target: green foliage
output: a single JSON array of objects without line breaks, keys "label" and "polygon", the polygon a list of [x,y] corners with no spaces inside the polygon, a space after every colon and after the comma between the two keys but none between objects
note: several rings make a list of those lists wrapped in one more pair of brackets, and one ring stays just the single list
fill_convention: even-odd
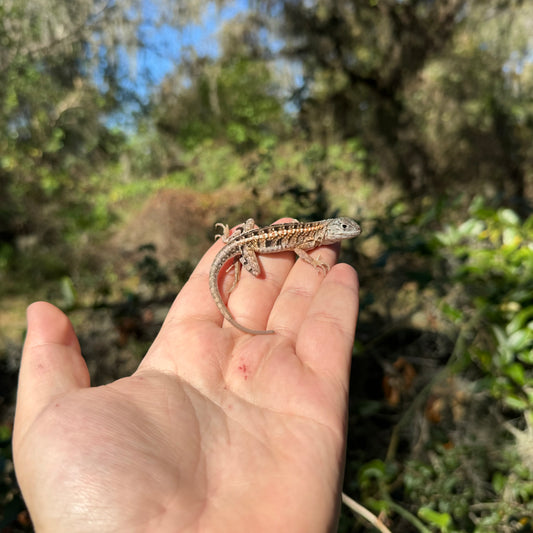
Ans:
[{"label": "green foliage", "polygon": [[66,49],[59,47],[40,54],[17,54],[17,50],[9,50],[15,55],[0,70],[0,189],[2,200],[0,207],[0,231],[3,238],[0,275],[15,272],[17,276],[27,271],[23,266],[33,262],[31,254],[20,243],[22,238],[30,238],[53,247],[70,240],[76,241],[84,231],[92,230],[109,222],[111,215],[95,210],[94,199],[102,181],[94,179],[100,168],[114,159],[123,140],[122,134],[108,130],[102,123],[106,105],[105,99],[100,98],[92,80],[83,71],[83,46],[77,41]]},{"label": "green foliage", "polygon": [[418,516],[426,522],[433,526],[439,528],[437,529],[443,533],[447,533],[450,531],[451,521],[451,517],[449,513],[439,513],[427,507],[421,507],[418,511]]},{"label": "green foliage", "polygon": [[[224,28],[222,54],[216,58],[196,57],[192,51],[182,54],[174,72],[150,93],[150,106],[138,104],[145,97],[127,93],[127,69],[120,58],[137,56],[142,44],[143,3],[136,0],[105,4],[83,0],[67,3],[56,0],[5,0],[0,11],[0,287],[13,300],[53,295],[66,308],[76,309],[96,302],[118,308],[125,298],[128,313],[144,328],[141,300],[172,295],[191,272],[191,263],[164,264],[149,245],[121,271],[112,262],[98,271],[85,255],[109,253],[98,248],[104,232],[115,228],[121,214],[136,211],[141,202],[162,189],[186,187],[203,193],[216,191],[209,200],[225,218],[252,216],[263,222],[286,215],[309,219],[340,213],[362,213],[363,238],[344,256],[360,268],[362,304],[357,356],[363,361],[370,352],[385,369],[389,353],[435,361],[434,380],[395,410],[379,397],[379,383],[355,407],[365,434],[373,435],[367,450],[359,439],[350,451],[355,457],[347,483],[370,507],[418,531],[462,532],[511,530],[532,511],[531,440],[533,389],[533,217],[525,218],[533,156],[533,78],[530,57],[531,4],[513,0],[421,2],[417,0],[391,1],[256,2],[254,11]],[[423,423],[414,416],[443,374],[463,379],[472,401],[481,397],[490,407],[459,428],[457,420],[432,426],[416,441],[407,431]],[[416,313],[431,317],[419,328],[454,345],[449,364],[437,349],[416,346],[415,357],[402,337],[372,353],[372,346],[399,328],[398,322],[413,324]],[[179,24],[202,11],[206,3],[153,1],[155,23]],[[0,527],[23,506],[9,467],[9,450],[3,441],[0,457],[6,483],[0,492],[5,510]],[[471,191],[489,191],[493,199],[476,199],[465,216],[461,208]],[[390,428],[371,426],[375,418],[383,426],[396,424],[387,454],[376,445],[386,441]],[[112,126],[116,117],[131,126],[124,132]],[[501,198],[516,200],[517,211],[502,206]],[[400,454],[393,440],[403,439]],[[452,199],[458,188],[466,195]]]},{"label": "green foliage", "polygon": [[[498,460],[487,456],[487,446],[478,446],[477,449],[453,448],[447,450],[443,448],[434,450],[431,463],[415,460],[410,461],[406,464],[403,478],[406,492],[411,500],[419,505],[418,516],[430,524],[439,527],[438,531],[458,532],[470,531],[481,533],[505,523],[510,525],[521,517],[530,516],[533,510],[533,473],[523,465],[515,447],[507,446],[499,452]],[[485,479],[486,489],[475,483],[476,470],[472,463],[481,459],[487,461],[495,470],[492,481]],[[487,465],[477,472],[488,472]],[[483,505],[479,505],[480,501],[487,502]],[[494,451],[489,452],[494,456]]]},{"label": "green foliage", "polygon": [[[384,216],[376,220],[374,232],[385,245],[385,252],[375,264],[375,268],[386,268],[394,262],[402,281],[415,282],[431,297],[431,314],[438,308],[441,313],[441,329],[455,341],[452,357],[442,375],[461,380],[461,388],[447,387],[454,418],[429,428],[417,452],[412,449],[400,468],[392,460],[391,449],[388,462],[373,460],[358,466],[358,487],[366,504],[393,516],[397,514],[421,532],[426,528],[414,520],[414,514],[432,530],[456,533],[494,531],[502,524],[513,525],[533,514],[533,457],[531,449],[533,382],[533,217],[523,220],[509,208],[491,208],[480,196],[471,203],[466,219],[454,222],[449,200],[443,198],[421,213],[413,215],[405,202],[392,203]],[[437,375],[413,403],[423,402],[432,395],[446,402],[438,387],[444,378]],[[414,415],[414,410],[403,415],[402,427],[411,427]],[[457,408],[466,393],[470,402],[466,411]],[[446,220],[445,230],[437,230],[442,220]],[[359,347],[358,354],[364,353],[364,345]],[[493,415],[500,422],[493,426]]]},{"label": "green foliage", "polygon": [[233,57],[215,62],[200,58],[187,66],[193,73],[181,80],[182,73],[178,72],[164,83],[163,90],[172,93],[156,105],[154,114],[159,130],[169,134],[187,150],[193,150],[210,140],[224,141],[241,151],[249,150],[272,140],[282,131],[283,116],[281,103],[276,93],[275,85],[266,62],[240,57]]},{"label": "green foliage", "polygon": [[274,135],[275,130],[279,127],[279,123],[282,119],[280,100],[275,93],[272,78],[266,64],[262,61],[252,61],[239,57],[223,67],[219,80],[219,97],[222,116],[228,118],[224,119],[227,139],[232,144],[238,147],[248,148],[260,145]]},{"label": "green foliage", "polygon": [[[301,67],[302,75],[295,84],[294,92],[300,103],[298,118],[302,127],[316,139],[360,138],[381,178],[396,180],[404,189],[422,191],[475,189],[489,183],[506,195],[521,197],[524,193],[532,156],[532,105],[523,95],[530,93],[532,84],[528,22],[532,13],[530,3],[512,0],[422,2],[418,0],[395,2],[369,2],[365,0],[325,1],[319,2],[259,2],[260,7],[272,14],[282,12],[283,23],[276,26],[285,45],[282,49],[284,56]],[[265,17],[265,27],[270,28],[269,19]]]},{"label": "green foliage", "polygon": [[481,447],[476,450],[461,448],[454,448],[450,450],[439,448],[435,450],[430,463],[414,460],[410,461],[405,465],[404,480],[407,495],[415,502],[421,506],[418,511],[420,517],[427,520],[428,516],[435,516],[448,517],[446,527],[450,527],[453,522],[456,526],[448,531],[458,531],[467,530],[471,525],[468,517],[471,507],[477,500],[476,488],[473,483],[471,474],[468,470],[472,468],[470,462],[465,463],[464,457],[474,457],[481,452],[487,452]]},{"label": "green foliage", "polygon": [[533,374],[531,366],[533,359],[533,215],[523,223],[511,209],[488,209],[479,197],[472,204],[469,219],[457,227],[449,227],[443,232],[436,233],[436,245],[441,255],[449,264],[451,279],[461,291],[461,297],[446,302],[445,312],[461,327],[463,336],[471,340],[460,357],[475,364],[484,376],[482,383],[494,396],[519,411],[527,411],[533,408]]}]

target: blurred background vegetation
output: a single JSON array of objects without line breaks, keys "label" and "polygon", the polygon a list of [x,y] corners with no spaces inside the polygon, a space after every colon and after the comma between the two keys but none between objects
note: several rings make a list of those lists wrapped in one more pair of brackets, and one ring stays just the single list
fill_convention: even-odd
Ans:
[{"label": "blurred background vegetation", "polygon": [[[522,0],[263,0],[217,3],[187,0],[2,0],[0,12],[0,532],[32,531],[15,479],[10,446],[17,373],[25,324],[25,306],[41,298],[63,307],[75,324],[95,385],[132,373],[160,327],[168,306],[213,238],[215,221],[237,224],[252,215],[263,226],[284,215],[306,220],[343,214],[359,220],[364,236],[343,246],[343,259],[359,269],[362,304],[353,358],[345,492],[380,516],[393,532],[525,532],[533,529],[533,164],[533,4]],[[339,525],[340,533],[370,531],[370,525],[344,508]]]}]

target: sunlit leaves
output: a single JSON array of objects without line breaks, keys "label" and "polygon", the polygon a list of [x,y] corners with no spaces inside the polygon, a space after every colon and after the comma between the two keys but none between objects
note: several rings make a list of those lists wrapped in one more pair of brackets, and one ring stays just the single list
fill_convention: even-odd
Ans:
[{"label": "sunlit leaves", "polygon": [[462,302],[445,306],[446,314],[456,321],[464,313],[475,313],[478,330],[468,334],[476,336],[476,342],[466,351],[486,374],[486,382],[491,393],[511,407],[518,410],[533,409],[525,391],[533,387],[533,373],[530,366],[533,361],[533,274],[532,217],[522,222],[515,212],[507,208],[493,210],[486,207],[480,199],[475,199],[471,209],[471,218],[455,227],[451,225],[437,236],[444,253],[450,262],[452,279],[463,288]]}]

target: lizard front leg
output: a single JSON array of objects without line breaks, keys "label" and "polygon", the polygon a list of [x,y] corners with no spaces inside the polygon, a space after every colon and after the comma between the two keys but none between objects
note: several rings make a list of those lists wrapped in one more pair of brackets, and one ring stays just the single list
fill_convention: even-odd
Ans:
[{"label": "lizard front leg", "polygon": [[230,272],[233,268],[234,270],[234,280],[232,285],[228,291],[228,294],[232,292],[235,288],[240,278],[240,264],[239,260],[235,259],[235,261],[227,268],[226,272]]},{"label": "lizard front leg", "polygon": [[256,254],[251,248],[244,246],[241,252],[240,262],[246,270],[256,277],[260,274],[261,270]]},{"label": "lizard front leg", "polygon": [[320,256],[315,259],[310,255],[303,249],[299,248],[295,248],[294,251],[298,256],[300,258],[314,267],[318,272],[322,272],[326,274],[330,271],[330,266],[326,263],[321,260]]}]

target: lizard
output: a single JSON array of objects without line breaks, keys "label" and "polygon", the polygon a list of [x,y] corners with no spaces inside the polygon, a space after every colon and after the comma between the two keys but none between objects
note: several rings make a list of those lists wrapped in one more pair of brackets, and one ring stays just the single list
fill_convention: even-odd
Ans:
[{"label": "lizard", "polygon": [[256,254],[266,254],[293,251],[302,259],[313,266],[317,271],[327,273],[330,268],[328,264],[310,256],[307,251],[323,245],[333,244],[342,240],[357,237],[361,232],[361,228],[354,220],[344,217],[301,223],[297,221],[275,224],[260,228],[255,228],[255,222],[251,217],[243,224],[238,225],[231,235],[228,225],[216,222],[215,227],[221,226],[223,232],[214,238],[221,238],[225,245],[216,255],[211,266],[209,276],[209,285],[212,296],[221,313],[228,322],[243,332],[254,335],[273,334],[273,330],[256,330],[248,328],[238,323],[232,316],[222,298],[218,285],[218,278],[223,266],[232,258],[234,263],[226,270],[235,269],[235,278],[230,293],[238,283],[241,265],[254,276],[259,276],[261,269]]}]

